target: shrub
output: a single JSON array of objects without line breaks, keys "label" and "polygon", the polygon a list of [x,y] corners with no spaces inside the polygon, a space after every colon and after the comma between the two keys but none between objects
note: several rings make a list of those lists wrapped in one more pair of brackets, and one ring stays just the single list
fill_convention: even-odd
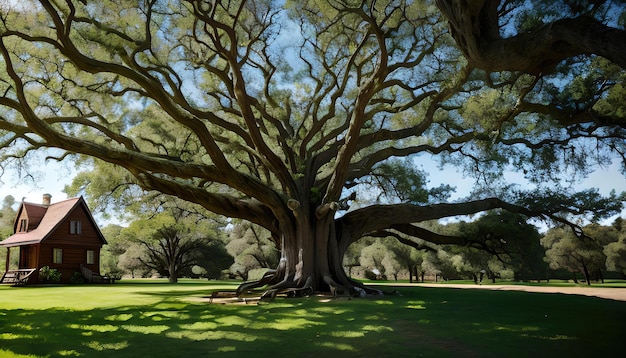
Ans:
[{"label": "shrub", "polygon": [[42,282],[49,283],[56,283],[60,282],[61,278],[61,274],[58,270],[51,268],[48,266],[43,266],[39,271],[39,277]]},{"label": "shrub", "polygon": [[74,272],[72,275],[71,279],[70,277],[70,282],[73,284],[83,284],[85,283],[85,279],[81,272]]},{"label": "shrub", "polygon": [[115,269],[117,270],[112,270],[109,272],[104,274],[104,276],[107,276],[116,281],[122,280],[123,272],[124,271],[120,270]]}]

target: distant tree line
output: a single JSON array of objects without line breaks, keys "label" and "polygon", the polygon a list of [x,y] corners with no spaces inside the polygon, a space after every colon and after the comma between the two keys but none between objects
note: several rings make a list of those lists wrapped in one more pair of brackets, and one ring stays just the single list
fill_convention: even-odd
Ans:
[{"label": "distant tree line", "polygon": [[[491,280],[502,279],[518,281],[547,280],[553,278],[570,279],[578,283],[581,278],[588,284],[594,280],[603,282],[607,270],[613,277],[626,278],[626,226],[619,216],[609,227],[594,223],[583,227],[584,237],[577,237],[569,227],[555,227],[542,234],[521,215],[500,211],[493,211],[474,221],[447,224],[443,230],[451,233],[462,234],[469,244],[465,246],[424,246],[423,251],[401,245],[397,237],[371,238],[360,241],[350,249],[344,264],[346,271],[352,274],[359,269],[361,275],[371,279],[390,279],[407,278],[411,281],[429,279],[471,279],[478,283],[485,279]],[[470,243],[480,243],[484,248],[476,247]]]},{"label": "distant tree line", "polygon": [[[543,234],[522,215],[496,209],[472,221],[461,221],[444,224],[435,221],[423,224],[428,229],[435,229],[445,234],[463,236],[468,245],[434,245],[423,241],[420,249],[404,244],[402,235],[382,237],[367,237],[350,246],[343,262],[346,272],[353,278],[420,281],[431,280],[470,279],[476,282],[503,280],[526,281],[559,278],[589,283],[594,280],[603,281],[607,272],[626,278],[626,225],[620,216],[609,227],[594,223],[583,227],[585,235],[579,238],[567,227],[553,227]],[[102,249],[101,272],[117,277],[146,277],[156,275],[169,278],[170,282],[176,282],[179,277],[188,277],[213,279],[226,278],[248,280],[277,265],[280,259],[280,247],[276,247],[269,231],[245,221],[225,220],[186,203],[156,197],[131,211],[133,218],[126,227],[114,224],[107,225],[102,230],[109,243]],[[16,202],[12,196],[6,196],[0,209],[0,232],[2,240],[12,234]],[[3,250],[0,254],[0,264],[4,265],[5,255]]]}]

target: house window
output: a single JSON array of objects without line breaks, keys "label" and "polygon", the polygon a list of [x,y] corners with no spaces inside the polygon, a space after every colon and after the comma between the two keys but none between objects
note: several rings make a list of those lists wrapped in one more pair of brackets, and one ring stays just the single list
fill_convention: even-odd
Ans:
[{"label": "house window", "polygon": [[87,253],[87,257],[86,258],[87,264],[94,264],[94,251],[92,250],[87,250],[86,253]]},{"label": "house window", "polygon": [[63,250],[59,248],[53,248],[53,263],[57,264],[61,264],[62,262]]},{"label": "house window", "polygon": [[27,219],[21,219],[20,222],[19,228],[18,232],[26,232],[27,230]]},{"label": "house window", "polygon": [[81,234],[82,230],[81,229],[81,222],[79,221],[70,221],[70,234]]}]

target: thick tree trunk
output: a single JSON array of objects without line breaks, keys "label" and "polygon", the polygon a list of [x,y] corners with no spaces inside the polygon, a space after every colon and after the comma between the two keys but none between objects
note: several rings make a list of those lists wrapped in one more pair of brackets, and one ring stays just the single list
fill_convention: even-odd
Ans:
[{"label": "thick tree trunk", "polygon": [[337,232],[332,215],[315,220],[297,218],[295,235],[284,235],[281,244],[281,258],[278,268],[257,281],[244,283],[239,287],[238,292],[242,293],[258,287],[265,287],[264,297],[273,297],[284,292],[296,296],[313,292],[329,293],[335,296],[364,296],[368,294],[380,294],[379,290],[371,289],[348,277],[342,265],[343,259],[347,246],[338,244],[343,241],[339,235],[349,234],[342,231]]}]

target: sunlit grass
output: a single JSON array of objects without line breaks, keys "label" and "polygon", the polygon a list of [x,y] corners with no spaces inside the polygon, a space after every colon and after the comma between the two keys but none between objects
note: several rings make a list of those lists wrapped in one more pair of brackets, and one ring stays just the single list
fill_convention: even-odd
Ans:
[{"label": "sunlit grass", "polygon": [[127,331],[132,333],[153,334],[160,334],[170,329],[170,327],[166,325],[122,325],[121,328]]},{"label": "sunlit grass", "polygon": [[119,328],[117,326],[109,325],[83,325],[71,324],[67,327],[74,329],[91,332],[113,332],[118,330]]},{"label": "sunlit grass", "polygon": [[133,315],[131,314],[115,314],[117,315],[113,315],[105,317],[104,319],[108,321],[118,321],[122,322],[127,321],[133,317]]},{"label": "sunlit grass", "polygon": [[95,351],[117,351],[122,350],[128,347],[129,345],[127,341],[124,341],[112,343],[104,343],[97,341],[91,341],[84,344]]},{"label": "sunlit grass", "polygon": [[425,306],[426,302],[424,301],[408,301],[406,307],[412,309],[423,309],[427,308]]},{"label": "sunlit grass", "polygon": [[147,356],[170,357],[210,355],[269,357],[289,355],[307,358],[332,355],[365,357],[373,356],[414,357],[500,356],[542,357],[546,351],[558,356],[620,356],[623,345],[622,333],[626,327],[626,303],[596,298],[567,295],[503,291],[463,290],[447,288],[395,287],[400,295],[359,299],[332,299],[323,301],[318,297],[295,299],[278,299],[272,303],[240,305],[209,304],[205,298],[215,289],[233,289],[236,283],[184,280],[176,286],[148,280],[123,282],[101,286],[49,286],[16,288],[0,285],[0,357],[143,357]]},{"label": "sunlit grass", "polygon": [[8,332],[10,333],[1,333],[0,336],[0,340],[6,340],[25,339],[33,339],[37,337],[36,335],[32,334],[15,334]]},{"label": "sunlit grass", "polygon": [[30,354],[18,354],[11,351],[0,348],[0,357],[7,358],[38,358],[38,356]]},{"label": "sunlit grass", "polygon": [[366,334],[365,333],[364,331],[332,331],[327,334],[333,337],[352,338],[362,337]]},{"label": "sunlit grass", "polygon": [[348,344],[334,344],[331,342],[320,342],[316,344],[321,347],[330,348],[337,350],[344,351],[354,351],[358,350],[353,346]]}]

